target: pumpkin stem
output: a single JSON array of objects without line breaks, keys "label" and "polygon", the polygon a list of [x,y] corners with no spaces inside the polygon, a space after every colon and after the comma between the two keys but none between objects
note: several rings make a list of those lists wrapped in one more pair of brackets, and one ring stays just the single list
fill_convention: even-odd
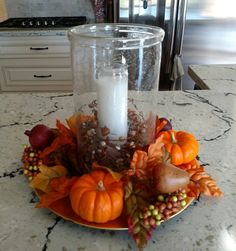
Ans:
[{"label": "pumpkin stem", "polygon": [[173,143],[177,143],[177,141],[175,137],[174,132],[171,132],[171,139]]},{"label": "pumpkin stem", "polygon": [[97,190],[100,191],[104,191],[105,189],[104,184],[102,180],[100,180],[97,185]]}]

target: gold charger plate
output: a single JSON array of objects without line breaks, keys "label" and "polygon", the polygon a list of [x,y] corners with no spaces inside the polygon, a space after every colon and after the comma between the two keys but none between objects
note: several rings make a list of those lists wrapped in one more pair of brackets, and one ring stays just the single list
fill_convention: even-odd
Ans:
[{"label": "gold charger plate", "polygon": [[[111,230],[128,230],[127,219],[125,215],[123,213],[121,216],[114,220],[106,223],[100,223],[88,222],[84,220],[74,213],[71,207],[69,197],[68,197],[61,199],[53,203],[48,209],[57,215],[63,218],[64,219],[83,226],[92,228],[96,229]],[[175,214],[171,216],[168,220],[173,218],[179,214],[183,211],[191,204],[194,199],[195,198],[187,198],[186,202],[187,202],[185,206],[179,211]]]}]

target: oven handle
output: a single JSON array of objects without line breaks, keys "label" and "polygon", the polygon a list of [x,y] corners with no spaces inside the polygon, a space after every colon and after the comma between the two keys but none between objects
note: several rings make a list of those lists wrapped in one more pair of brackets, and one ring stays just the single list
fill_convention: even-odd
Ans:
[{"label": "oven handle", "polygon": [[51,78],[53,76],[50,74],[48,75],[34,75],[34,78]]},{"label": "oven handle", "polygon": [[48,47],[30,47],[30,50],[38,50],[36,51],[41,50],[48,50]]}]

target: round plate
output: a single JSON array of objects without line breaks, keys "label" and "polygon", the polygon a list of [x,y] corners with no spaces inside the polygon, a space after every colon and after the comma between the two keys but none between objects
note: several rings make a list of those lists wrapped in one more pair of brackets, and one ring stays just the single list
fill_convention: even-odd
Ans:
[{"label": "round plate", "polygon": [[[64,219],[80,225],[88,227],[97,229],[112,230],[128,230],[127,219],[125,215],[123,214],[118,218],[112,221],[110,221],[106,223],[100,223],[88,222],[84,220],[74,213],[71,207],[69,197],[67,197],[54,202],[48,209],[50,210],[57,215],[63,218]],[[168,220],[174,217],[180,213],[188,207],[194,199],[195,198],[187,198],[185,207],[184,207],[179,211],[175,214],[171,216]]]}]

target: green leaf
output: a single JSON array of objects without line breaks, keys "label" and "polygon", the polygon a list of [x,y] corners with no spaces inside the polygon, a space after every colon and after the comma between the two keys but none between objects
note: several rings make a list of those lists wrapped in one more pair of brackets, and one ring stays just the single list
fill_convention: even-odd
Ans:
[{"label": "green leaf", "polygon": [[129,181],[125,187],[125,199],[128,199],[132,193],[133,189],[132,182]]}]

